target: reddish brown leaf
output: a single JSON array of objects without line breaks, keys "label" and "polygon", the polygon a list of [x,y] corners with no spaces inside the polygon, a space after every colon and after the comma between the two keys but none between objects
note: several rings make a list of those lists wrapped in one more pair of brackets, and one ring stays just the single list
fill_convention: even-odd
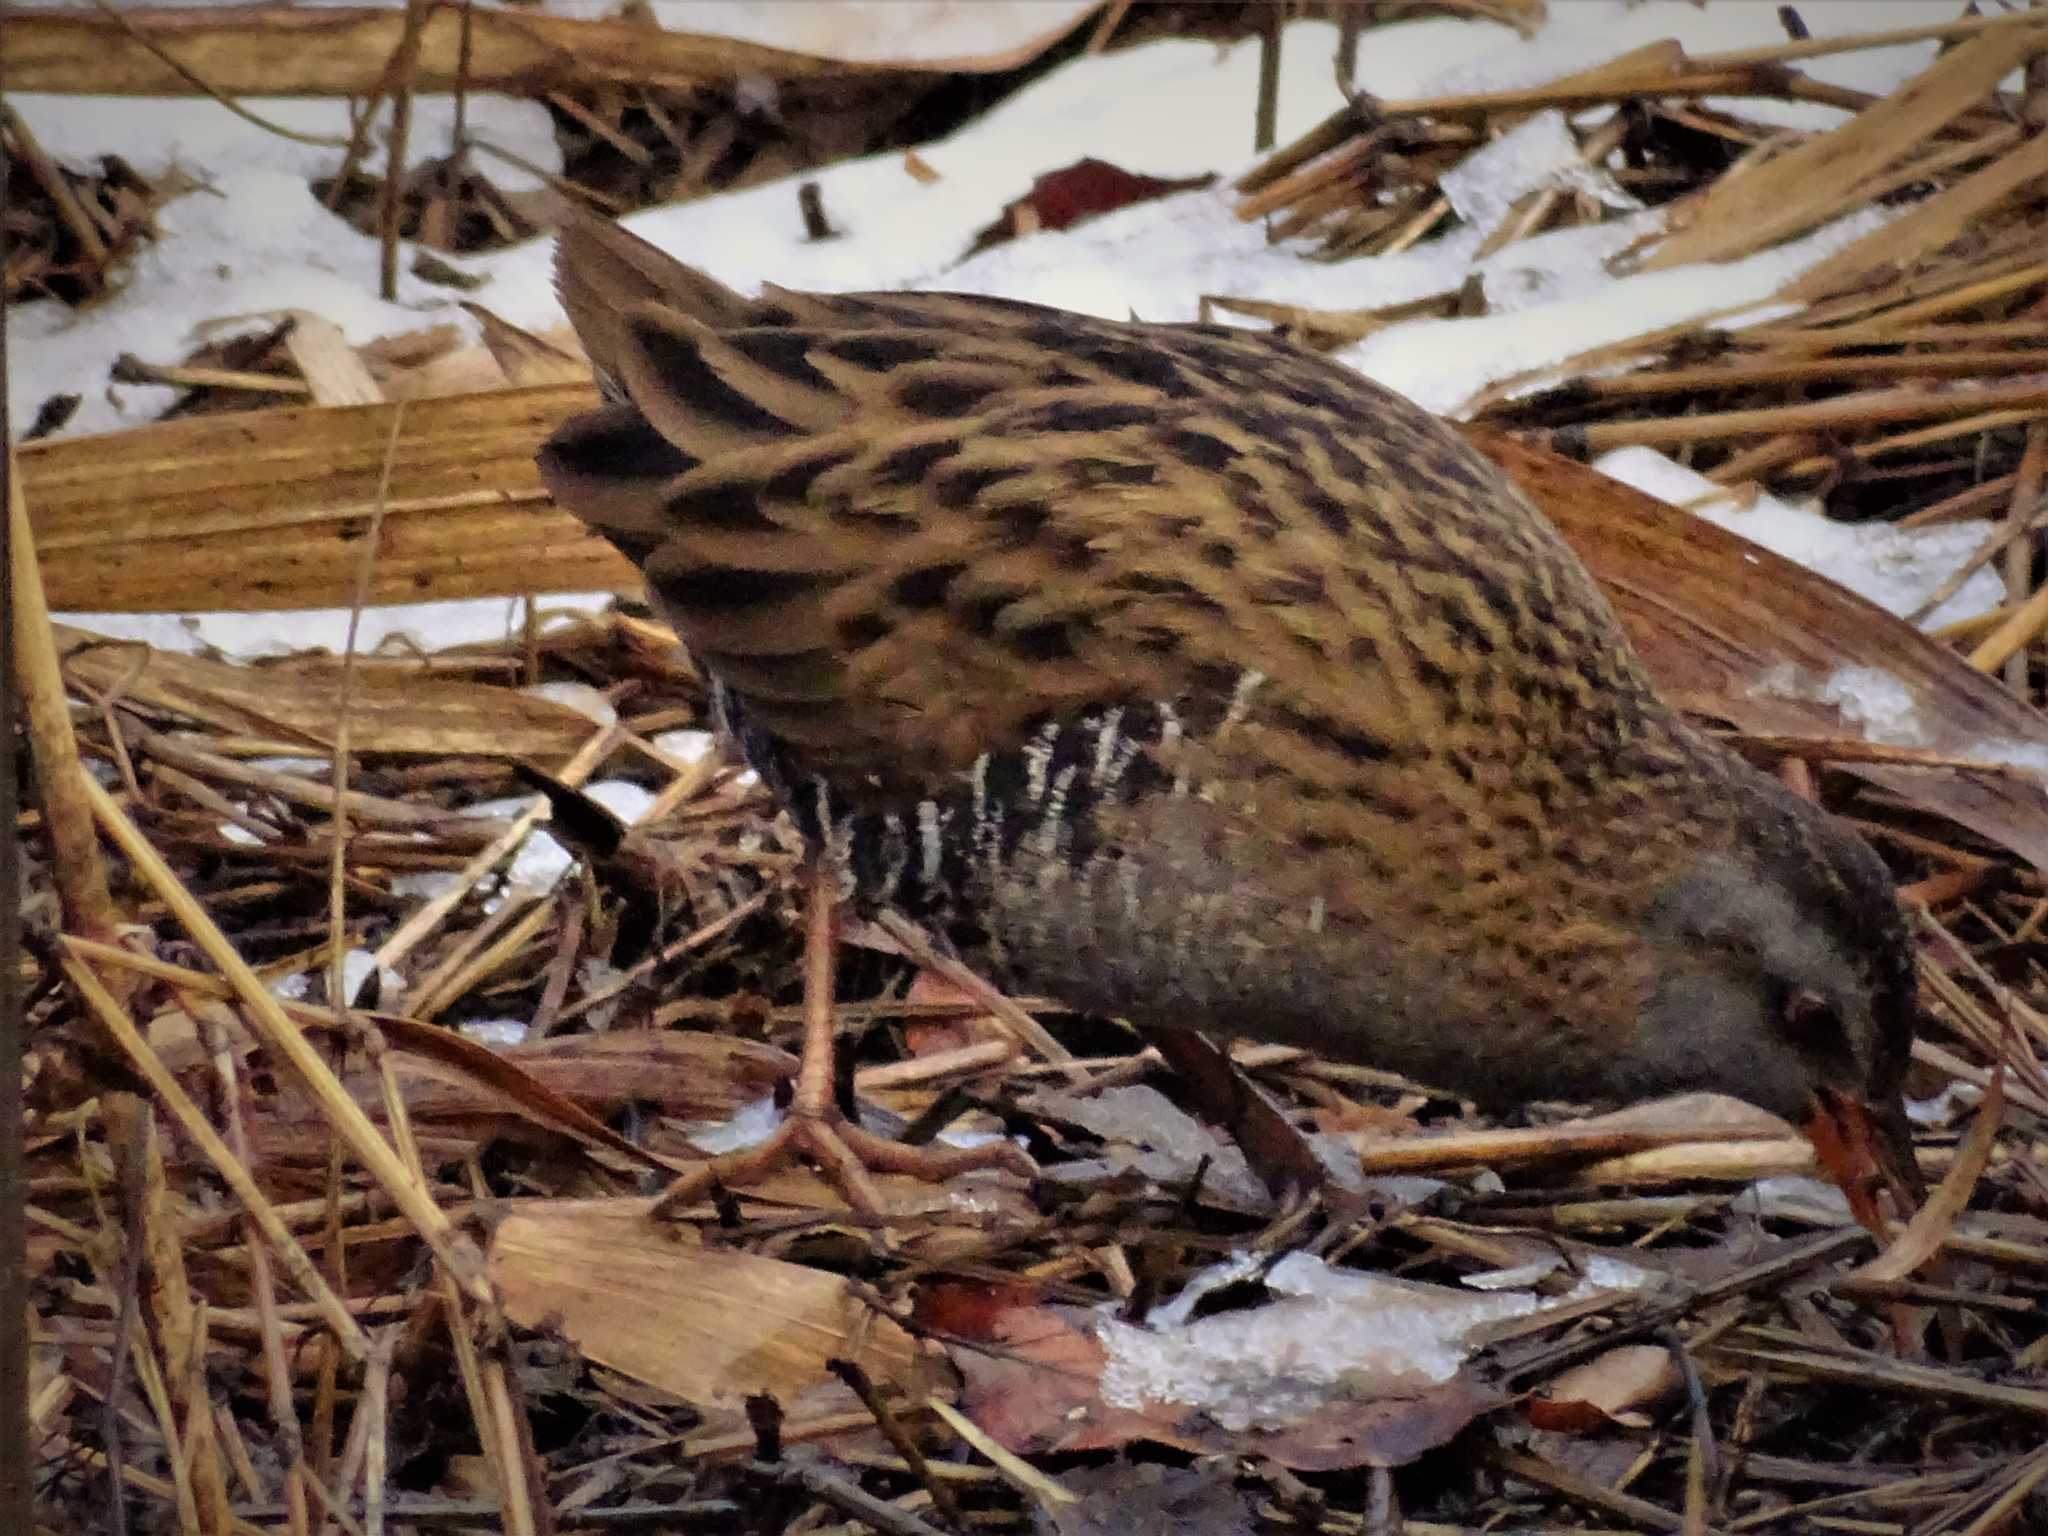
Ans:
[{"label": "reddish brown leaf", "polygon": [[1543,1395],[1529,1402],[1524,1414],[1537,1428],[1581,1434],[1615,1422],[1641,1425],[1644,1413],[1674,1393],[1683,1381],[1671,1351],[1659,1345],[1629,1345],[1612,1349],[1557,1376]]},{"label": "reddish brown leaf", "polygon": [[974,254],[1011,239],[1041,230],[1064,230],[1085,219],[1179,192],[1207,187],[1215,180],[1213,174],[1186,178],[1160,178],[1129,172],[1092,156],[1036,178],[1029,193],[1007,205],[1000,219],[978,233],[967,254]]}]

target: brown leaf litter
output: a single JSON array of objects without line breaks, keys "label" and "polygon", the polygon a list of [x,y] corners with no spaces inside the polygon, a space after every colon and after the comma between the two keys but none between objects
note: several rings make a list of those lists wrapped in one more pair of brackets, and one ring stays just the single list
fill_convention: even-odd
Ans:
[{"label": "brown leaf litter", "polygon": [[52,161],[14,109],[0,102],[0,162],[5,162],[4,187],[0,187],[0,226],[6,233],[5,267],[0,272],[0,290],[11,303],[45,295],[74,305],[102,295],[114,280],[116,264],[139,243],[155,237],[154,210],[165,194],[117,156],[104,156],[94,172],[68,168]]}]

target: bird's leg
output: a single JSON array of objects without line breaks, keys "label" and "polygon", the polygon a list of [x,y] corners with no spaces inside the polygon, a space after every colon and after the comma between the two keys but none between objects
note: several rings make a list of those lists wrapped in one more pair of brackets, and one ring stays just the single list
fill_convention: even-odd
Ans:
[{"label": "bird's leg", "polygon": [[836,1113],[836,1037],[833,1011],[836,987],[836,898],[831,875],[821,861],[812,863],[805,876],[802,1023],[799,1070],[795,1080],[791,1116],[808,1115],[821,1121]]},{"label": "bird's leg", "polygon": [[814,861],[806,878],[801,1056],[790,1107],[781,1126],[757,1146],[714,1159],[674,1181],[655,1204],[656,1216],[670,1215],[705,1198],[713,1188],[753,1183],[802,1156],[810,1159],[856,1211],[872,1217],[887,1211],[870,1172],[906,1174],[935,1183],[965,1172],[1003,1166],[1028,1177],[1036,1171],[1029,1159],[1007,1140],[972,1149],[915,1147],[872,1134],[849,1122],[836,1101],[834,1003],[836,882],[829,869]]}]

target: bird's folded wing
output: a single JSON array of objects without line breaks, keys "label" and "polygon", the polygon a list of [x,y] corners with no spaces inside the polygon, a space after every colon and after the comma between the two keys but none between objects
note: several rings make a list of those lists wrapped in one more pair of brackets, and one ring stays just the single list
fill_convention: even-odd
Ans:
[{"label": "bird's folded wing", "polygon": [[1284,692],[1369,734],[1420,723],[1374,719],[1371,647],[1346,649],[1383,619],[1370,593],[1341,575],[1375,553],[1378,524],[1353,515],[1372,482],[1319,459],[1367,385],[1264,339],[1199,328],[1126,326],[1014,303],[942,295],[736,296],[607,225],[577,224],[563,238],[558,278],[565,303],[618,401],[569,423],[544,450],[542,470],[557,499],[642,563],[651,591],[700,662],[739,695],[749,718],[797,756],[910,787],[1024,743],[1039,722],[1120,701],[1207,700],[1222,710],[1247,669],[1290,675]]}]

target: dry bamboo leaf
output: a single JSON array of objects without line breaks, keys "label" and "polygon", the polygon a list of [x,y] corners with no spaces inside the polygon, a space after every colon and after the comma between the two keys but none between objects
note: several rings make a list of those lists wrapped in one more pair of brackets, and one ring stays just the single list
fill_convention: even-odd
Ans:
[{"label": "dry bamboo leaf", "polygon": [[378,403],[384,397],[365,363],[335,323],[308,311],[295,312],[283,342],[309,387],[314,403],[321,406],[365,405]]},{"label": "dry bamboo leaf", "polygon": [[[54,625],[68,681],[102,697],[110,694],[177,714],[227,733],[296,741],[323,751],[332,751],[340,697],[331,677],[318,670],[259,669],[155,650],[134,642],[108,642],[76,628]],[[554,758],[575,751],[596,729],[588,716],[552,700],[472,681],[371,671],[358,674],[349,703],[352,748],[361,752]]]},{"label": "dry bamboo leaf", "polygon": [[[1504,469],[1555,525],[1598,579],[1660,689],[1682,707],[1760,734],[1854,735],[1831,706],[1770,691],[1765,682],[1774,672],[1825,679],[1848,667],[1879,669],[1907,691],[1926,745],[1964,759],[1988,760],[2003,751],[2048,748],[2048,718],[1903,621],[1813,572],[1582,465],[1492,429],[1467,427],[1470,440]],[[2048,788],[2027,775],[1856,763],[1844,767],[1993,840],[2048,869]]]},{"label": "dry bamboo leaf", "polygon": [[[396,1015],[371,1014],[396,1049],[407,1108],[417,1127],[434,1135],[455,1127],[486,1141],[498,1122],[532,1125],[607,1149],[640,1165],[674,1174],[684,1166],[623,1139],[596,1117],[633,1102],[674,1119],[723,1119],[795,1076],[796,1059],[774,1047],[712,1033],[633,1030],[607,1035],[575,1035],[495,1052],[447,1028]],[[374,1082],[350,1082],[376,1119]]]},{"label": "dry bamboo leaf", "polygon": [[[227,5],[196,9],[124,9],[120,21],[92,10],[14,8],[8,13],[8,84],[13,90],[96,95],[189,95],[197,89],[135,36],[139,33],[222,94],[368,96],[381,89],[408,22],[402,9]],[[596,20],[498,10],[433,7],[419,27],[410,83],[415,91],[445,92],[466,81],[468,89],[528,92],[612,83],[686,88],[757,75],[790,80],[831,74],[902,73],[896,66],[850,64],[756,44],[663,29],[625,20]],[[982,68],[1008,68],[1006,55]],[[974,68],[974,61],[956,61],[952,68]]]},{"label": "dry bamboo leaf", "polygon": [[[571,1037],[556,1044],[493,1051],[456,1032],[408,1017],[388,1014],[372,1016],[391,1043],[404,1053],[399,1065],[407,1071],[406,1099],[418,1122],[428,1124],[466,1114],[504,1114],[509,1109],[520,1120],[610,1151],[641,1167],[672,1174],[681,1168],[619,1135],[544,1075],[549,1058],[596,1054],[607,1044],[647,1039],[646,1031],[619,1037]],[[724,1051],[719,1037],[688,1037],[706,1042],[705,1048],[685,1053],[700,1067],[710,1060],[748,1059],[744,1041],[737,1052]],[[636,1092],[622,1087],[609,1097],[591,1099],[592,1108],[606,1111],[645,1094],[648,1080],[643,1077]],[[701,1091],[715,1084],[733,1092],[738,1086],[732,1073],[721,1082],[707,1074],[692,1085]],[[367,1112],[380,1119],[373,1088],[364,1095]],[[779,1058],[782,1053],[756,1048]],[[682,1039],[664,1034],[657,1039]]]},{"label": "dry bamboo leaf", "polygon": [[1893,1282],[1904,1280],[1942,1248],[1957,1218],[1966,1207],[1989,1160],[2003,1121],[2005,1072],[2002,1067],[1994,1073],[1970,1130],[1957,1150],[1955,1160],[1935,1190],[1886,1250],[1847,1277],[1850,1282]]},{"label": "dry bamboo leaf", "polygon": [[1793,148],[1741,176],[1719,181],[1685,208],[1685,223],[1643,260],[1641,270],[1658,270],[1699,262],[1732,260],[1819,224],[1866,198],[1860,184],[1929,140],[1939,130],[1975,106],[2000,81],[2048,43],[2048,26],[2016,26],[1984,33],[1946,53],[1920,75],[1839,127]]},{"label": "dry bamboo leaf", "polygon": [[293,409],[196,418],[111,434],[31,444],[21,453],[21,478],[53,608],[62,611],[192,611],[347,606],[353,598],[363,535],[389,455],[390,481],[371,598],[373,603],[570,590],[639,591],[639,576],[610,546],[546,502],[533,458],[544,438],[566,417],[596,401],[589,384],[559,384],[408,402],[394,443],[394,405]]},{"label": "dry bamboo leaf", "polygon": [[948,1390],[946,1368],[894,1321],[857,1298],[846,1280],[828,1272],[727,1249],[699,1247],[693,1230],[654,1222],[646,1199],[594,1201],[547,1200],[520,1203],[497,1225],[486,1265],[509,1318],[524,1327],[554,1329],[575,1344],[587,1358],[702,1407],[738,1407],[749,1394],[769,1393],[786,1402],[825,1379],[827,1359],[851,1358],[876,1382],[902,1387],[914,1400]]}]

